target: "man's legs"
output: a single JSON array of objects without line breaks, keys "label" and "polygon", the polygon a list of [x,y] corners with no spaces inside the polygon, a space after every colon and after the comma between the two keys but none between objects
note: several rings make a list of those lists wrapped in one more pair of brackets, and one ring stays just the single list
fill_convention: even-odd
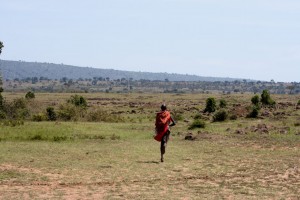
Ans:
[{"label": "man's legs", "polygon": [[169,129],[163,137],[161,141],[161,148],[160,146],[161,153],[161,162],[164,162],[164,160],[163,156],[165,153],[166,146],[169,138],[170,133]]}]

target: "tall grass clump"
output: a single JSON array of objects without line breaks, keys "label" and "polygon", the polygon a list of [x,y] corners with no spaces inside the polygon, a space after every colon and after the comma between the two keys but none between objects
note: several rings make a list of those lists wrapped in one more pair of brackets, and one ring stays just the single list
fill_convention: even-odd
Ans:
[{"label": "tall grass clump", "polygon": [[88,112],[86,117],[87,119],[87,121],[94,122],[122,122],[125,120],[119,115],[109,113],[106,111],[99,109],[95,109],[97,110],[93,110],[89,112]]},{"label": "tall grass clump", "polygon": [[171,113],[174,118],[174,120],[178,121],[182,121],[184,119],[183,115],[184,111],[182,110],[173,110]]},{"label": "tall grass clump", "polygon": [[198,128],[205,128],[206,125],[205,122],[199,119],[195,120],[194,121],[188,128],[190,130],[192,130]]}]

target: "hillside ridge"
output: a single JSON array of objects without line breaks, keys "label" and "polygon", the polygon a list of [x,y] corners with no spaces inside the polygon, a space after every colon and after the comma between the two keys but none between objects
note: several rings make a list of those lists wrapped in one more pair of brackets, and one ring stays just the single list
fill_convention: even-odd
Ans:
[{"label": "hillside ridge", "polygon": [[97,68],[89,67],[83,67],[61,64],[48,63],[36,62],[14,61],[4,60],[0,60],[0,70],[2,75],[4,79],[21,79],[29,77],[46,77],[50,79],[60,79],[66,77],[69,79],[89,78],[98,77],[108,77],[111,79],[131,78],[134,80],[146,79],[147,80],[164,80],[168,79],[170,81],[207,81],[211,82],[216,81],[229,81],[242,80],[235,78],[211,77],[183,74],[169,73],[163,72],[165,73],[156,72],[158,73],[150,72],[141,72],[110,69]]}]

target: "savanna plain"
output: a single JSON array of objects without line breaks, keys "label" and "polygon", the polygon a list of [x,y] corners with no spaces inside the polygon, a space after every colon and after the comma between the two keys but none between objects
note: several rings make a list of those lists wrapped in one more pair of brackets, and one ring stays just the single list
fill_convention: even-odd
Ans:
[{"label": "savanna plain", "polygon": [[[300,95],[271,95],[276,102],[275,106],[262,106],[257,117],[247,118],[253,94],[184,94],[138,93],[117,94],[113,93],[81,93],[87,101],[88,108],[74,119],[50,121],[44,120],[25,120],[16,125],[6,121],[0,121],[0,199],[300,199],[300,107],[297,103],[300,99]],[[165,162],[160,162],[159,142],[153,140],[155,115],[159,111],[162,101],[166,103],[177,123],[171,130],[171,137],[166,150]],[[36,93],[34,98],[28,104],[33,113],[42,115],[49,105],[56,110],[69,99],[72,93]],[[214,113],[203,113],[208,97],[215,97],[217,104],[223,98],[227,103],[225,110],[229,116],[225,121],[213,122]],[[6,100],[11,101],[16,98],[24,97],[25,93],[2,93]],[[205,122],[205,127],[192,129],[191,125],[197,118]],[[88,113],[97,110],[98,115],[88,118]]]}]

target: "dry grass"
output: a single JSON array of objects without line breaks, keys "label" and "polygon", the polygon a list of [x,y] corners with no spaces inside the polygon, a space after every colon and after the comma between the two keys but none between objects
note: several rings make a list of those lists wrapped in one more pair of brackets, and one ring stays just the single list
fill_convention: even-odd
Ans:
[{"label": "dry grass", "polygon": [[[187,129],[195,114],[204,107],[206,95],[138,94],[87,94],[89,104],[104,106],[106,110],[125,111],[121,115],[129,120],[122,123],[49,122],[25,122],[25,125],[15,127],[1,126],[0,133],[0,189],[1,199],[300,199],[300,134],[300,127],[294,125],[299,119],[300,113],[292,105],[279,107],[275,110],[263,110],[273,113],[268,117],[257,119],[248,119],[241,117],[234,121],[229,121],[218,123],[211,123],[207,120],[207,128],[191,131]],[[168,102],[171,109],[184,110],[183,116],[186,122],[181,121],[172,130],[172,136],[168,146],[164,164],[159,162],[159,143],[152,139],[153,127],[152,117],[163,100]],[[45,106],[54,101],[64,101],[72,94],[36,94],[36,100]],[[250,103],[251,95],[234,95],[225,97],[229,107],[238,103],[242,105]],[[279,102],[297,102],[298,96],[275,96],[275,100]],[[35,133],[40,134],[42,138],[50,139],[32,141],[25,136]],[[184,141],[184,137],[190,131],[197,139],[193,141]],[[66,136],[66,140],[55,142],[52,138],[61,135]],[[254,129],[266,125],[268,132]],[[8,99],[22,94],[4,94]],[[286,112],[280,117],[273,116],[274,112]],[[238,135],[237,130],[244,131]],[[214,96],[220,99],[225,96]],[[135,109],[135,113],[130,112]]]}]

